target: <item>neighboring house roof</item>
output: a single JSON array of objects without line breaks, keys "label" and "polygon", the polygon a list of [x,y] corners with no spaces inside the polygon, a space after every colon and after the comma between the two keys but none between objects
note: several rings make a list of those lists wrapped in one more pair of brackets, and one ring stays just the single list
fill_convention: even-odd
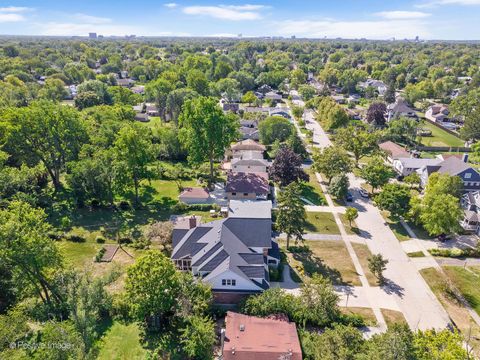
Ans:
[{"label": "neighboring house roof", "polygon": [[242,138],[247,139],[258,140],[259,138],[259,130],[256,128],[241,126],[239,130],[242,135]]},{"label": "neighboring house roof", "polygon": [[413,158],[407,157],[409,158],[397,158],[396,161],[399,161],[403,166],[405,168],[419,169],[424,167],[428,167],[435,166],[442,162],[442,160],[437,158],[430,159],[418,158]]},{"label": "neighboring house roof", "polygon": [[230,200],[228,211],[229,209],[228,218],[245,218],[247,217],[252,218],[270,218],[272,209],[272,201],[262,201],[240,200]]},{"label": "neighboring house roof", "polygon": [[269,166],[269,162],[268,161],[263,159],[247,158],[233,158],[231,162],[232,166],[263,166],[267,167]]},{"label": "neighboring house roof", "polygon": [[286,320],[263,318],[255,317],[236,313],[228,311],[225,320],[226,324],[225,337],[223,348],[223,360],[249,360],[253,359],[266,360],[276,360],[281,359],[298,360],[302,360],[302,353],[298,337],[295,323],[291,323]]},{"label": "neighboring house roof", "polygon": [[273,91],[270,91],[265,94],[265,98],[274,100],[278,100],[282,99],[282,96]]},{"label": "neighboring house roof", "polygon": [[235,151],[250,150],[263,151],[267,150],[265,146],[251,139],[247,139],[236,143],[231,146],[231,149]]},{"label": "neighboring house roof", "polygon": [[409,157],[409,153],[401,146],[391,141],[387,141],[379,144],[379,148],[387,153],[394,159],[404,157]]},{"label": "neighboring house roof", "polygon": [[225,192],[248,193],[263,194],[267,194],[271,191],[268,183],[268,174],[264,173],[253,173],[235,172],[237,173],[230,172],[227,177],[227,184],[225,188]]},{"label": "neighboring house roof", "polygon": [[456,157],[450,157],[438,164],[439,166],[438,172],[440,173],[452,175],[457,175],[461,173],[466,170],[470,169],[479,175],[477,171],[471,167],[471,165],[467,163]]},{"label": "neighboring house roof", "polygon": [[400,98],[397,98],[397,101],[393,104],[388,105],[387,109],[392,113],[395,114],[409,114],[417,116],[415,110],[408,106],[404,99]]},{"label": "neighboring house roof", "polygon": [[209,197],[209,193],[205,189],[198,187],[193,187],[189,188],[185,188],[183,192],[179,195],[179,198],[187,198],[204,199],[208,199]]}]

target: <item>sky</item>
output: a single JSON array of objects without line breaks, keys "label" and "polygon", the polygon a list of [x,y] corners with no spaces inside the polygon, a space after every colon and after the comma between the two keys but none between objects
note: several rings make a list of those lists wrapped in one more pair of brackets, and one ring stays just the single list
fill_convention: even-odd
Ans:
[{"label": "sky", "polygon": [[0,1],[0,35],[35,35],[86,36],[90,31],[105,35],[170,36],[236,36],[241,33],[243,37],[274,36],[305,38],[337,38],[400,39],[409,38],[453,40],[480,40],[480,0],[318,0],[212,1],[198,0],[188,1],[134,0],[18,0]]}]

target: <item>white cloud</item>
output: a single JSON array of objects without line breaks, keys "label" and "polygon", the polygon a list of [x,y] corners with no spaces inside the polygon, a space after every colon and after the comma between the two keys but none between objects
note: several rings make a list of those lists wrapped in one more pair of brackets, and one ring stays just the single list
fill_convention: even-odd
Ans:
[{"label": "white cloud", "polygon": [[9,13],[8,14],[4,13],[0,13],[0,23],[11,22],[19,22],[27,20],[25,18],[25,17],[19,14]]},{"label": "white cloud", "polygon": [[314,21],[310,20],[288,20],[275,23],[279,35],[288,36],[294,35],[299,36],[315,38],[335,38],[337,37],[346,38],[388,39],[393,37],[398,38],[412,38],[416,36],[427,38],[430,36],[427,24],[418,20],[390,20],[368,21],[349,21],[327,20]]},{"label": "white cloud", "polygon": [[113,35],[117,35],[138,34],[145,33],[136,27],[110,24],[100,24],[61,22],[49,22],[45,23],[40,23],[36,24],[41,35],[54,36],[85,36],[90,32],[96,32],[100,34],[108,36]]},{"label": "white cloud", "polygon": [[165,3],[164,6],[168,8],[174,8],[178,7],[178,4],[176,3],[171,2],[173,3]]},{"label": "white cloud", "polygon": [[417,19],[429,17],[431,14],[423,12],[417,11],[384,11],[382,12],[378,12],[374,14],[374,15],[387,19],[394,20],[413,19]]},{"label": "white cloud", "polygon": [[480,5],[480,0],[434,0],[428,2],[422,3],[415,5],[415,7],[420,8],[429,8],[444,5],[456,5],[471,6]]},{"label": "white cloud", "polygon": [[13,13],[18,13],[31,11],[34,9],[27,7],[21,7],[9,6],[7,7],[0,7],[0,12]]},{"label": "white cloud", "polygon": [[73,14],[73,18],[82,22],[90,24],[107,24],[112,22],[112,19],[108,18],[102,17],[93,16],[81,13]]},{"label": "white cloud", "polygon": [[190,15],[202,15],[224,20],[238,21],[247,20],[257,20],[262,18],[261,14],[257,11],[264,7],[263,6],[257,5],[250,5],[246,5],[228,6],[219,5],[221,6],[188,6],[182,9],[184,13]]}]

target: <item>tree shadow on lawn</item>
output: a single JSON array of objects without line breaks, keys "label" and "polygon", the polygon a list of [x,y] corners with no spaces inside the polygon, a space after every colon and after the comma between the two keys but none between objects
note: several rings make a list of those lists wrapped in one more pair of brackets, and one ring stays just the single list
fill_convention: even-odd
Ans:
[{"label": "tree shadow on lawn", "polygon": [[344,281],[340,272],[336,269],[330,267],[325,264],[321,258],[317,256],[307,247],[302,247],[291,247],[289,250],[294,260],[298,261],[302,264],[305,275],[311,277],[313,274],[318,273],[327,278],[335,285],[353,285],[349,282]]}]

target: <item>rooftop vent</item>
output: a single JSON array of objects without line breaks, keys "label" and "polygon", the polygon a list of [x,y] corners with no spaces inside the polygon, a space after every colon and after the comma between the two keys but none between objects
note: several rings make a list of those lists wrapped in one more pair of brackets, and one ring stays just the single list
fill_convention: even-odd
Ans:
[{"label": "rooftop vent", "polygon": [[245,331],[245,325],[244,324],[240,324],[239,328],[241,332],[242,330],[242,332]]}]

